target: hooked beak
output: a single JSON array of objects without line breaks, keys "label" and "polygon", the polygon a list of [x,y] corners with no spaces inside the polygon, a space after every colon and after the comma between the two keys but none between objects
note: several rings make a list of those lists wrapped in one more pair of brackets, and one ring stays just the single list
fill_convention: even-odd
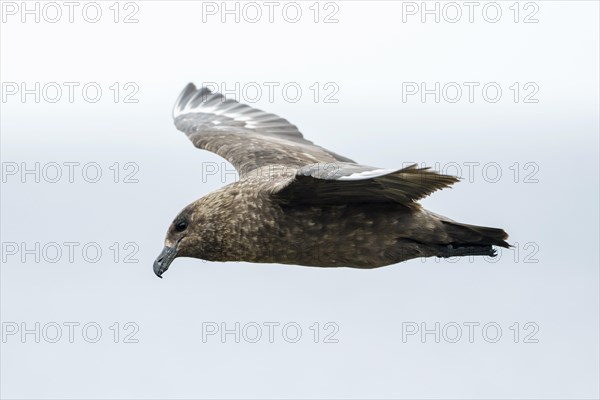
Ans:
[{"label": "hooked beak", "polygon": [[155,261],[153,267],[154,273],[160,278],[162,278],[162,274],[167,271],[170,265],[174,259],[176,255],[178,243],[182,240],[180,239],[171,247],[165,246]]}]

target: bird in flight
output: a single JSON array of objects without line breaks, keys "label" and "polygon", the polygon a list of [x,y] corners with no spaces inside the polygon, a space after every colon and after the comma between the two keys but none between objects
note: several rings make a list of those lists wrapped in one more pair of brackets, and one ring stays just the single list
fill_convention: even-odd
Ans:
[{"label": "bird in flight", "polygon": [[173,113],[176,128],[184,132],[196,147],[216,153],[231,163],[239,173],[239,180],[223,187],[189,204],[178,214],[168,228],[164,248],[153,264],[154,273],[160,278],[176,257],[190,257],[213,261],[237,261],[290,264],[319,267],[347,267],[371,269],[419,257],[496,256],[493,246],[508,247],[506,232],[502,229],[462,224],[424,209],[416,201],[458,181],[457,177],[441,174],[415,165],[395,170],[366,166],[314,144],[304,138],[296,126],[276,115],[259,110],[225,97],[204,87],[198,89],[192,84],[188,84],[177,99]]}]

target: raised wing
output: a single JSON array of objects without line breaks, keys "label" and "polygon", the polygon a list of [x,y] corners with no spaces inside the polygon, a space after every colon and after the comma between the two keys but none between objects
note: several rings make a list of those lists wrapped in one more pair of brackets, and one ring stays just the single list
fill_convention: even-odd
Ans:
[{"label": "raised wing", "polygon": [[174,107],[173,114],[176,127],[185,133],[196,147],[216,153],[231,162],[242,176],[257,168],[276,164],[299,168],[308,164],[342,162],[354,163],[353,161],[316,145],[304,138],[295,125],[280,117],[225,98],[222,94],[212,92],[207,88],[197,89],[191,82],[181,93]]},{"label": "raised wing", "polygon": [[398,170],[383,169],[347,163],[332,163],[311,165],[300,169],[294,177],[276,184],[273,189],[272,195],[283,203],[306,204],[384,203],[391,202],[406,204],[411,204],[437,190],[445,188],[458,181],[457,177],[437,173],[426,168],[418,168],[414,165]]}]

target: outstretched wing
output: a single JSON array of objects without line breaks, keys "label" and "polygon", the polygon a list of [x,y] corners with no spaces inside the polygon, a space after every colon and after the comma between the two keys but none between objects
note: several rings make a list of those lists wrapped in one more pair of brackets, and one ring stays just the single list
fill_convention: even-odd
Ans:
[{"label": "outstretched wing", "polygon": [[283,203],[323,204],[370,203],[392,202],[410,204],[437,190],[447,187],[459,180],[455,177],[436,173],[425,168],[418,168],[414,165],[400,170],[388,170],[356,164],[351,160],[314,144],[304,138],[295,125],[280,117],[225,98],[222,94],[212,92],[207,88],[198,89],[192,84],[188,84],[178,98],[173,113],[176,127],[185,133],[196,147],[216,153],[231,162],[241,175],[247,175],[252,171],[266,166],[277,165],[291,168],[295,176],[281,176],[273,182],[272,195]]},{"label": "outstretched wing", "polygon": [[458,181],[457,177],[437,173],[426,168],[418,168],[414,165],[398,170],[391,170],[346,163],[334,163],[330,164],[316,164],[301,168],[295,176],[284,181],[279,182],[273,187],[272,195],[282,203],[311,204],[382,203],[389,202],[411,204],[437,190],[445,188]]},{"label": "outstretched wing", "polygon": [[257,168],[277,164],[298,168],[309,164],[320,163],[343,162],[353,163],[353,161],[316,145],[304,138],[295,125],[280,117],[251,107],[231,99],[226,99],[221,93],[214,93],[205,87],[198,89],[191,82],[181,93],[174,107],[173,114],[176,127],[185,133],[196,147],[213,152],[225,158],[243,175]]}]

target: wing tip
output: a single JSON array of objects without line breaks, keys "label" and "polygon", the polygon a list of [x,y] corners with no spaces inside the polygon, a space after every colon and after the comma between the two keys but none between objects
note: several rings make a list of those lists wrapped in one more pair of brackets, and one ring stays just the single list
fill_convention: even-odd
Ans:
[{"label": "wing tip", "polygon": [[199,89],[194,84],[190,82],[185,87],[181,92],[178,97],[173,108],[172,114],[173,120],[180,116],[190,111],[194,107],[191,103],[195,100],[201,97],[205,98],[209,95],[214,93],[207,87],[203,86]]},{"label": "wing tip", "polygon": [[175,119],[180,115],[185,108],[191,95],[196,92],[197,88],[194,84],[190,82],[184,88],[180,93],[175,102],[172,112],[173,119]]},{"label": "wing tip", "polygon": [[412,202],[416,202],[438,190],[449,188],[454,184],[460,181],[460,178],[452,175],[446,175],[431,169],[430,167],[420,167],[416,164],[413,164],[405,168],[399,170],[395,173],[407,181],[420,187],[413,195],[411,199]]},{"label": "wing tip", "polygon": [[258,130],[265,134],[279,135],[285,138],[303,138],[297,127],[285,119],[278,116],[240,102],[234,99],[227,99],[224,95],[205,86],[198,88],[192,83],[188,83],[178,96],[172,111],[172,115],[176,128],[185,132],[189,127],[190,122],[186,122],[186,115],[199,113],[214,119],[209,121],[214,125],[223,123],[222,119],[217,119],[220,117],[231,120],[229,122],[236,126],[253,130]]},{"label": "wing tip", "polygon": [[430,182],[434,182],[436,180],[445,187],[450,187],[452,184],[460,182],[461,178],[453,175],[448,175],[431,169],[431,167],[419,167],[416,163],[401,169],[396,172],[401,173],[406,173],[420,176],[420,178]]}]

